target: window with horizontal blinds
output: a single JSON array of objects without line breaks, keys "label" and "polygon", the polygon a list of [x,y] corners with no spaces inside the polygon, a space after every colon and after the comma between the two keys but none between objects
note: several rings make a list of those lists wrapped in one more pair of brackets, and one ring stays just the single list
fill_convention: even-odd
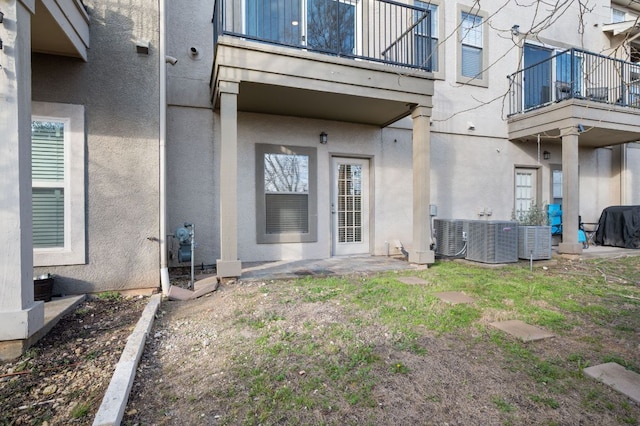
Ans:
[{"label": "window with horizontal blinds", "polygon": [[462,47],[461,58],[461,72],[462,76],[466,77],[482,79],[483,59],[483,40],[482,17],[470,13],[462,12],[461,19],[461,41]]},{"label": "window with horizontal blinds", "polygon": [[624,22],[626,18],[626,15],[625,11],[615,8],[611,8],[612,22],[613,23],[619,23]]},{"label": "window with horizontal blinds", "polygon": [[31,131],[32,161],[33,258],[34,266],[45,267],[60,265],[80,265],[86,263],[86,253],[87,241],[85,215],[86,211],[85,194],[85,149],[86,133],[84,117],[85,113],[84,106],[72,104],[32,101]]},{"label": "window with horizontal blinds", "polygon": [[40,181],[64,181],[64,123],[60,122],[36,121],[32,121],[32,179]]},{"label": "window with horizontal blinds", "polygon": [[292,193],[290,194],[266,194],[266,233],[271,234],[294,233],[309,233],[308,194],[300,194]]},{"label": "window with horizontal blinds", "polygon": [[33,120],[32,125],[32,198],[33,220],[33,248],[62,248],[65,244],[65,201],[64,197],[65,177],[65,147],[64,122],[55,121]]},{"label": "window with horizontal blinds", "polygon": [[312,242],[317,240],[317,173],[316,148],[261,144],[256,144],[256,211],[257,243],[263,243]]},{"label": "window with horizontal blinds", "polygon": [[33,246],[39,248],[43,248],[64,247],[64,189],[60,188],[33,188],[32,193],[33,219]]}]

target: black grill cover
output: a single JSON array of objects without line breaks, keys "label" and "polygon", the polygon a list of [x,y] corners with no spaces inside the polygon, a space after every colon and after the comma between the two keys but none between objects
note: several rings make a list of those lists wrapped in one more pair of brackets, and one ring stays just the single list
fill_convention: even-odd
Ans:
[{"label": "black grill cover", "polygon": [[594,241],[599,245],[612,246],[633,249],[640,249],[640,206],[613,206],[604,209],[599,220],[598,229]]}]

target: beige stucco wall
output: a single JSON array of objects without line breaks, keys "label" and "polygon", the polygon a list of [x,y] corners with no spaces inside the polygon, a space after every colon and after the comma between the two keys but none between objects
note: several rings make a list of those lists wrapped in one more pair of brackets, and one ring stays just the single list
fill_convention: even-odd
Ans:
[{"label": "beige stucco wall", "polygon": [[[412,191],[411,178],[411,133],[404,131],[400,134],[389,130],[382,130],[378,127],[320,120],[242,113],[239,116],[239,194],[238,202],[241,207],[239,214],[239,257],[243,260],[272,260],[276,259],[325,258],[331,256],[331,206],[330,164],[332,156],[347,156],[370,158],[370,178],[372,183],[371,204],[371,252],[378,255],[385,254],[385,241],[391,242],[399,240],[410,245],[412,231],[410,225],[412,217],[411,210]],[[314,243],[256,244],[255,169],[255,143],[281,144],[316,148],[318,167],[318,241]],[[325,145],[319,144],[319,134],[323,131],[328,134],[329,142]]]},{"label": "beige stucco wall", "polygon": [[[79,293],[130,288],[158,287],[159,283],[158,211],[158,145],[159,131],[158,28],[157,3],[142,0],[125,3],[86,1],[91,17],[90,25],[92,45],[86,63],[76,59],[38,54],[33,54],[33,100],[84,105],[86,130],[86,265],[37,268],[36,274],[48,272],[57,275],[54,292]],[[134,42],[138,39],[151,40],[150,55],[137,54]]]},{"label": "beige stucco wall", "polygon": [[[167,137],[167,232],[173,234],[176,228],[182,226],[187,222],[195,224],[195,238],[197,245],[195,252],[195,264],[213,265],[219,253],[217,238],[219,234],[218,205],[217,168],[215,161],[213,136],[214,126],[214,116],[211,109],[170,106],[168,110]],[[177,266],[177,251],[180,243],[170,236],[168,240],[170,253],[169,266]]]},{"label": "beige stucco wall", "polygon": [[[432,202],[438,205],[438,217],[479,218],[478,211],[489,207],[494,214],[489,219],[509,219],[513,206],[513,178],[515,166],[540,167],[543,203],[550,199],[550,164],[559,164],[561,160],[561,146],[559,140],[554,143],[542,142],[541,151],[551,152],[551,160],[537,160],[537,144],[531,143],[509,142],[506,120],[508,109],[508,97],[502,97],[509,89],[507,76],[518,69],[524,38],[510,36],[509,29],[515,24],[520,25],[520,33],[525,33],[533,27],[530,8],[518,7],[513,1],[497,13],[500,4],[484,3],[482,9],[491,15],[491,35],[488,47],[488,88],[461,84],[456,80],[458,39],[455,35],[445,41],[441,55],[441,69],[437,76],[433,98],[432,137]],[[613,169],[616,161],[609,148],[595,149],[580,149],[580,210],[584,220],[595,221],[604,207],[620,203],[621,174]],[[612,43],[600,29],[601,25],[611,21],[610,1],[598,0],[584,17],[584,35],[578,32],[578,17],[577,4],[571,7],[551,25],[539,32],[537,41],[531,36],[527,41],[552,47],[563,48],[577,47],[597,52],[605,51]],[[445,36],[454,33],[459,21],[459,11],[455,4],[441,3]],[[634,182],[632,170],[640,170],[640,158],[628,149],[626,168],[626,192],[631,193]],[[471,6],[475,2],[462,0],[461,5]],[[539,13],[539,19],[548,16],[547,11]],[[501,29],[503,37],[496,36]],[[469,130],[471,123],[476,129]],[[407,127],[406,119],[402,124]]]}]

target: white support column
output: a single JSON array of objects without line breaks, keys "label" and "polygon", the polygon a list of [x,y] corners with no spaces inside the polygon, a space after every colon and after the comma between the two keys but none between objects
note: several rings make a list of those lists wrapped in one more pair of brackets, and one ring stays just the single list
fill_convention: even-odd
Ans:
[{"label": "white support column", "polygon": [[220,117],[221,139],[219,180],[220,184],[220,242],[221,258],[217,260],[217,276],[222,277],[237,277],[241,275],[241,263],[238,259],[238,183],[237,112],[237,98],[239,91],[239,84],[235,82],[220,81],[219,85],[220,101]]},{"label": "white support column", "polygon": [[435,254],[430,248],[431,240],[430,193],[430,125],[431,107],[423,106],[417,106],[412,113],[413,127],[413,243],[409,255],[409,262],[420,264],[431,264],[435,262]]},{"label": "white support column", "polygon": [[579,135],[576,129],[571,129],[570,132],[562,137],[562,168],[563,172],[562,225],[562,241],[559,245],[557,252],[567,254],[582,254],[582,244],[578,243],[579,213]]},{"label": "white support column", "polygon": [[2,3],[4,22],[0,26],[0,35],[4,46],[0,53],[0,133],[0,168],[2,175],[0,182],[0,232],[3,242],[0,246],[0,341],[27,339],[44,325],[44,302],[34,302],[33,272],[31,174],[31,12],[21,1],[11,0]]}]

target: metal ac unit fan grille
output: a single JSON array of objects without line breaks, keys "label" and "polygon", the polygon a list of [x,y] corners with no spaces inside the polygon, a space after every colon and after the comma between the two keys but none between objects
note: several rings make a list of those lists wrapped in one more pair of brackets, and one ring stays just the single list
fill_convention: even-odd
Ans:
[{"label": "metal ac unit fan grille", "polygon": [[529,259],[538,260],[551,258],[551,231],[550,226],[519,226],[518,232],[519,236],[518,248],[519,258],[524,259]]},{"label": "metal ac unit fan grille", "polygon": [[510,263],[518,261],[518,231],[517,222],[511,221],[470,221],[468,224],[469,229],[466,259],[486,263]]},{"label": "metal ac unit fan grille", "polygon": [[464,257],[463,251],[465,242],[463,238],[463,231],[465,231],[465,222],[461,220],[441,219],[434,219],[434,227],[436,239],[436,254],[438,255],[452,257]]}]

